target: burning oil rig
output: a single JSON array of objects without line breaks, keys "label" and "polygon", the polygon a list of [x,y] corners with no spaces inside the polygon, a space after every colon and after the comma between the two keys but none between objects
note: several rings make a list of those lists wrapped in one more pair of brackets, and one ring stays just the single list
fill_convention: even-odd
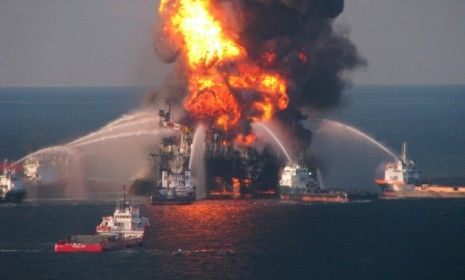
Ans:
[{"label": "burning oil rig", "polygon": [[275,188],[278,177],[280,163],[277,157],[267,149],[260,153],[256,148],[248,146],[234,145],[228,137],[219,131],[209,130],[206,137],[206,176],[207,186],[209,186],[208,193],[210,197],[220,197],[227,196],[238,197],[242,195],[249,196],[253,196],[271,194],[275,194]]},{"label": "burning oil rig", "polygon": [[[231,137],[219,130],[208,129],[205,135],[205,151],[204,155],[206,167],[206,196],[212,198],[235,198],[243,196],[275,196],[279,173],[279,169],[283,163],[268,148],[260,152],[255,148],[248,145],[236,145]],[[190,159],[192,152],[192,127],[171,121],[171,105],[168,99],[166,108],[159,111],[159,127],[167,129],[171,129],[179,133],[175,136],[170,136],[162,139],[158,149],[151,154],[153,159],[152,166],[152,173],[153,179],[136,179],[132,184],[130,189],[131,193],[152,193],[151,204],[184,203],[190,203],[196,199],[196,187],[191,172]]]},{"label": "burning oil rig", "polygon": [[[188,119],[177,124],[170,121],[170,110],[160,112],[161,126],[181,131],[181,136],[163,140],[159,150],[155,152],[153,184],[158,186],[158,182],[163,180],[163,174],[179,174],[185,182],[191,181],[189,161],[190,133],[196,125],[202,123],[208,126],[205,137],[205,163],[207,195],[213,197],[251,195],[275,193],[280,169],[286,164],[268,149],[258,150],[253,144],[257,136],[252,132],[252,123],[276,120],[286,125],[298,142],[310,144],[310,132],[301,126],[303,108],[327,109],[339,105],[341,93],[349,84],[342,74],[364,64],[364,59],[360,57],[355,46],[345,35],[337,33],[333,28],[333,19],[343,11],[344,0],[271,1],[245,0],[220,1],[210,0],[166,0],[160,2],[158,9],[160,19],[159,26],[154,26],[154,49],[160,59],[167,63],[176,63],[167,86],[158,95],[174,99],[177,105],[184,109]],[[180,174],[169,162],[177,162],[178,169],[188,173]],[[305,145],[295,150],[306,150]]]}]

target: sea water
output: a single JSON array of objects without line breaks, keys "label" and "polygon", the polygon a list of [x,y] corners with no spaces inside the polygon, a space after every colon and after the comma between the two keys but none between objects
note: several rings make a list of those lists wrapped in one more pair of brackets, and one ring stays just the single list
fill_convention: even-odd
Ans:
[{"label": "sea water", "polygon": [[[150,217],[151,225],[144,247],[98,254],[54,254],[53,243],[69,235],[93,233],[102,216],[111,214],[114,209],[115,199],[97,200],[70,200],[46,201],[28,200],[18,205],[0,204],[0,249],[1,279],[463,279],[465,275],[463,263],[465,256],[465,200],[455,199],[380,201],[364,203],[330,204],[304,204],[284,203],[274,200],[201,201],[192,205],[176,206],[150,206],[144,197],[136,198],[144,215]],[[433,177],[462,182],[465,175],[465,86],[440,86],[368,87],[353,88],[346,96],[343,106],[328,117],[359,128],[394,150],[404,141],[408,141],[410,156],[425,172]],[[0,157],[14,159],[40,148],[67,142],[94,130],[123,114],[138,107],[143,97],[143,89],[124,88],[34,89],[0,89]]]}]

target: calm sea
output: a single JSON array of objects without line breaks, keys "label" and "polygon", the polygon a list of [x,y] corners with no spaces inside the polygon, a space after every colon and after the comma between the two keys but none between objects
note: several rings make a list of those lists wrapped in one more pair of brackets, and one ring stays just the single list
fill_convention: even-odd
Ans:
[{"label": "calm sea", "polygon": [[[102,216],[111,214],[114,208],[114,200],[27,201],[19,205],[0,205],[0,279],[465,279],[465,200],[456,199],[380,201],[364,203],[332,204],[292,204],[269,200],[204,201],[186,206],[149,206],[144,198],[138,198],[143,214],[149,216],[152,224],[144,247],[100,254],[81,254],[59,255],[52,252],[53,243],[73,233],[91,233]],[[349,92],[344,106],[332,116],[361,129],[396,150],[404,139],[409,142],[411,155],[424,171],[447,180],[463,180],[465,173],[465,86],[433,86],[399,87],[356,87]],[[125,88],[0,89],[0,158],[18,158],[39,148],[66,142],[98,128],[128,111],[138,107],[143,97],[144,89]]]}]

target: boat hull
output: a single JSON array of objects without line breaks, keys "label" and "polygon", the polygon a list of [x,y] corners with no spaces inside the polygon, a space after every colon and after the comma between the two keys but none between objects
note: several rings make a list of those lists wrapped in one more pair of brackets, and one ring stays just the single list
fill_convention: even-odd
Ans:
[{"label": "boat hull", "polygon": [[87,244],[81,243],[63,242],[59,242],[54,245],[54,251],[57,253],[76,253],[80,252],[97,253],[104,251],[104,247],[101,243]]},{"label": "boat hull", "polygon": [[150,204],[154,205],[162,205],[183,204],[190,204],[196,201],[196,197],[195,192],[192,192],[192,193],[184,195],[170,195],[172,196],[163,195],[159,193],[157,193],[151,196]]},{"label": "boat hull", "polygon": [[129,238],[125,239],[119,239],[112,241],[105,241],[97,243],[88,243],[90,244],[85,243],[65,241],[66,242],[57,242],[54,247],[54,251],[57,253],[77,253],[81,252],[94,253],[99,253],[104,251],[121,249],[142,246],[143,242],[142,243],[142,238]]},{"label": "boat hull", "polygon": [[369,192],[347,192],[347,196],[349,201],[370,201],[375,200],[379,198],[379,193]]},{"label": "boat hull", "polygon": [[389,191],[381,192],[380,198],[385,199],[396,199],[423,198],[427,199],[430,198],[432,199],[437,198],[441,199],[448,198],[465,198],[465,188],[461,187],[458,190],[457,187],[436,186],[434,187],[418,187],[414,189],[416,190],[410,191]]},{"label": "boat hull", "polygon": [[311,202],[332,203],[344,203],[349,201],[348,197],[343,195],[321,194],[281,194],[279,198],[283,201],[288,201],[307,202]]},{"label": "boat hull", "polygon": [[0,204],[1,202],[6,203],[10,202],[13,203],[21,203],[24,198],[26,194],[27,193],[23,190],[19,191],[10,191],[5,194],[5,196],[0,198]]}]

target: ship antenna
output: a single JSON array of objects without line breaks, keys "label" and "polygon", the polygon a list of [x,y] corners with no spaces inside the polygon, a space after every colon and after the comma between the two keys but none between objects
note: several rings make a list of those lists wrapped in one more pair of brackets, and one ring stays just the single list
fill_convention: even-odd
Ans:
[{"label": "ship antenna", "polygon": [[126,185],[123,185],[123,208],[127,207],[126,206]]}]

